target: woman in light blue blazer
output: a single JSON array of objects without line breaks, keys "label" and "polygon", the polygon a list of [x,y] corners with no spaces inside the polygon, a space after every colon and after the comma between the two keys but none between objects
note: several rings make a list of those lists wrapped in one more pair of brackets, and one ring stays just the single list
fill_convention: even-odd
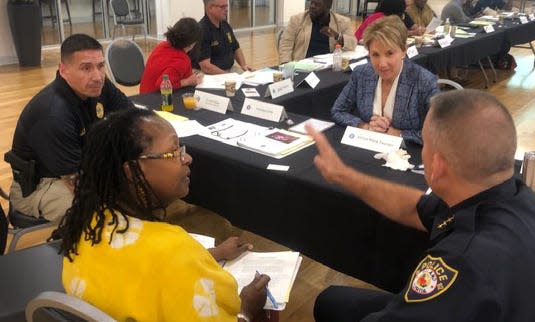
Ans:
[{"label": "woman in light blue blazer", "polygon": [[429,101],[431,97],[439,92],[436,76],[405,58],[406,48],[407,30],[398,16],[389,16],[380,19],[370,25],[364,33],[364,41],[370,57],[370,63],[358,66],[354,70],[350,80],[344,88],[335,102],[331,112],[333,120],[339,125],[360,127],[364,129],[403,137],[404,140],[422,144],[421,131],[425,117],[430,106]]}]

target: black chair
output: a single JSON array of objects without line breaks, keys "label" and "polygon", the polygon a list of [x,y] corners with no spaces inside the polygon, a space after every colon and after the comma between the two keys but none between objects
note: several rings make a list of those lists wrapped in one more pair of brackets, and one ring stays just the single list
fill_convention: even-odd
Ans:
[{"label": "black chair", "polygon": [[[45,242],[48,238],[53,230],[56,228],[57,224],[49,221],[41,217],[37,218],[32,216],[26,215],[18,211],[12,206],[10,201],[7,218],[2,208],[1,210],[0,221],[6,221],[4,222],[0,222],[0,254],[9,253],[20,249],[19,244],[20,243],[26,240],[26,244],[32,244]],[[9,195],[0,188],[0,196],[9,201]],[[6,251],[7,238],[8,234],[12,236],[9,246]],[[10,223],[11,228],[8,227]]]},{"label": "black chair", "polygon": [[[41,7],[45,4],[48,5],[49,11],[49,16],[45,16],[42,18],[50,18],[52,22],[53,26],[56,20],[56,13],[54,12],[56,8],[56,1],[54,0],[39,0],[39,3]],[[70,11],[69,4],[67,0],[61,0],[61,4],[64,4],[66,9],[68,18],[63,20],[63,22],[67,22],[72,26],[71,14]]]},{"label": "black chair", "polygon": [[144,57],[141,48],[134,42],[127,39],[116,39],[107,48],[105,53],[106,63],[109,70],[109,75],[111,80],[119,84],[127,86],[134,86],[140,83],[144,70]]},{"label": "black chair", "polygon": [[[373,13],[381,1],[382,0],[364,0],[363,9],[361,12],[363,21],[364,21],[367,16]],[[369,3],[376,3],[376,7],[375,7],[372,9],[368,8]]]},{"label": "black chair", "polygon": [[4,211],[2,207],[0,205],[0,254],[3,254],[5,250],[6,242],[7,244],[8,227],[8,223],[7,218]]},{"label": "black chair", "polygon": [[[132,15],[130,11],[129,5],[127,0],[110,0],[110,6],[112,11],[114,24],[112,39],[115,39],[115,32],[117,27],[121,26],[124,34],[126,32],[125,29],[126,26],[142,26],[143,31],[145,40],[146,41],[147,34],[146,31],[146,22],[143,17],[137,18]],[[132,36],[133,41],[135,37],[135,32]]]}]

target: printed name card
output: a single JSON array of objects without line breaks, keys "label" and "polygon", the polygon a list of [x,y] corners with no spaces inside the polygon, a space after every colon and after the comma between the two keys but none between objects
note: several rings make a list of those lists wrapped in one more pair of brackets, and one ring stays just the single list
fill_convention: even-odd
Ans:
[{"label": "printed name card", "polygon": [[535,20],[535,14],[534,13],[530,13],[532,14],[529,14],[529,20],[531,21]]},{"label": "printed name card", "polygon": [[400,149],[403,138],[386,134],[385,134],[348,126],[345,131],[341,141],[341,143],[365,149],[377,152],[384,153]]},{"label": "printed name card", "polygon": [[419,54],[416,46],[412,45],[414,46],[408,46],[406,54],[409,59],[410,59],[418,55]]},{"label": "printed name card", "polygon": [[268,86],[268,90],[265,95],[266,97],[270,96],[274,99],[276,98],[292,92],[294,91],[293,84],[292,80],[289,78],[282,81],[276,82]]},{"label": "printed name card", "polygon": [[278,122],[288,117],[283,106],[259,101],[248,98],[246,98],[242,107],[241,112],[243,114],[271,121]]},{"label": "printed name card", "polygon": [[495,31],[494,27],[491,25],[485,25],[484,28],[485,33],[490,33]]},{"label": "printed name card", "polygon": [[314,72],[312,72],[303,80],[313,89],[314,89],[320,81],[320,80]]},{"label": "printed name card", "polygon": [[225,114],[227,109],[232,111],[233,109],[232,105],[229,98],[216,95],[201,91],[195,90],[194,96],[197,102],[197,106],[201,107],[201,108],[213,111],[218,113]]},{"label": "printed name card", "polygon": [[441,48],[444,48],[450,46],[453,39],[449,36],[451,35],[446,35],[444,38],[440,39],[438,39],[438,42]]},{"label": "printed name card", "polygon": [[528,23],[528,18],[525,16],[520,16],[520,23],[522,24],[524,24]]}]

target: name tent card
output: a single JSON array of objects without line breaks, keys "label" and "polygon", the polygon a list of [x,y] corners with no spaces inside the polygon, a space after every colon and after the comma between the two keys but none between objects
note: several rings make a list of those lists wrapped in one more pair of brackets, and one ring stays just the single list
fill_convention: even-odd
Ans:
[{"label": "name tent card", "polygon": [[201,107],[201,108],[213,111],[218,113],[225,114],[227,110],[233,111],[233,108],[229,98],[216,95],[201,91],[196,90],[194,93],[194,97],[197,102],[197,106]]},{"label": "name tent card", "polygon": [[269,85],[267,91],[266,89],[265,97],[269,97],[270,96],[274,99],[294,91],[293,83],[291,79],[289,78],[282,81],[276,82],[272,84]]},{"label": "name tent card", "polygon": [[494,27],[491,25],[488,25],[484,26],[484,29],[485,33],[490,33],[495,31]]},{"label": "name tent card", "polygon": [[532,14],[529,14],[529,20],[533,21],[534,19],[535,21],[535,14],[534,13],[530,13]]},{"label": "name tent card", "polygon": [[301,85],[302,84],[306,84],[312,88],[313,89],[315,88],[320,81],[320,80],[314,72],[312,72],[308,74],[301,82],[297,83],[295,87],[297,87]]},{"label": "name tent card", "polygon": [[241,112],[242,114],[251,116],[259,118],[276,122],[280,122],[288,117],[283,106],[269,103],[262,102],[254,99],[246,98],[242,107]]},{"label": "name tent card", "polygon": [[447,34],[444,38],[440,39],[438,39],[438,42],[441,48],[444,48],[450,46],[453,39],[448,35]]},{"label": "name tent card", "polygon": [[341,141],[341,143],[377,152],[384,153],[400,149],[403,139],[400,137],[376,132],[348,126],[345,131]]},{"label": "name tent card", "polygon": [[406,54],[409,59],[418,55],[419,54],[416,46],[409,46],[407,49],[407,50]]},{"label": "name tent card", "polygon": [[529,22],[527,17],[525,16],[520,16],[520,22],[521,24],[525,24]]}]

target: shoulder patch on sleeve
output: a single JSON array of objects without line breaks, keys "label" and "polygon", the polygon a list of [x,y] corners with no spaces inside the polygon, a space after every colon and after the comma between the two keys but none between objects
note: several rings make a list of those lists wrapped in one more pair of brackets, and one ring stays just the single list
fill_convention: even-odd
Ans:
[{"label": "shoulder patch on sleeve", "polygon": [[423,302],[434,298],[445,292],[449,287],[453,285],[458,275],[458,271],[445,263],[443,259],[439,257],[437,258],[427,255],[419,264],[413,272],[410,282],[405,293],[404,298],[407,303],[416,302]]}]

